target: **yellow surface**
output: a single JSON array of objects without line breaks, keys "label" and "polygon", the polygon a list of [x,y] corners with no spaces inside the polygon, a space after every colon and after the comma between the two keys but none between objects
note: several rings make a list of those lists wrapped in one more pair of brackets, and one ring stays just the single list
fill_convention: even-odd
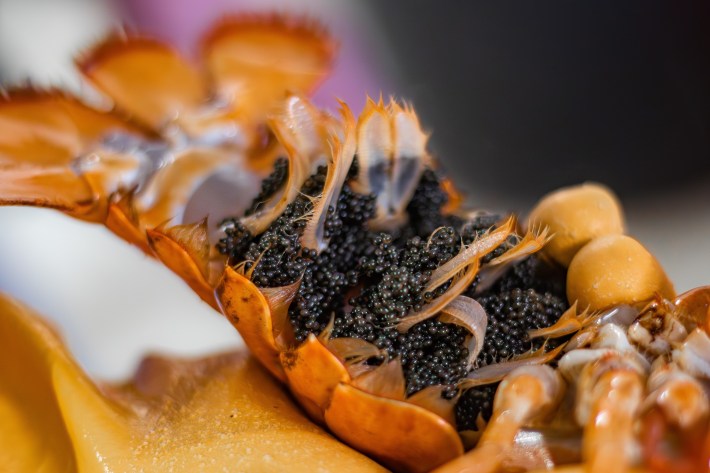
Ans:
[{"label": "yellow surface", "polygon": [[385,470],[371,460],[339,442],[306,419],[273,378],[243,351],[195,361],[183,361],[152,357],[145,360],[132,382],[123,385],[98,388],[78,368],[54,333],[39,319],[21,306],[0,295],[0,444],[0,471],[26,472],[227,471],[339,471],[368,472]]}]

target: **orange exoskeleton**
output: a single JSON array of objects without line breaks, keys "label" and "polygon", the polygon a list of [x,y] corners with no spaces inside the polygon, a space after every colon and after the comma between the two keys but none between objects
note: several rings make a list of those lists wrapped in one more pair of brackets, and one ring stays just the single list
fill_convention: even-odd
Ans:
[{"label": "orange exoskeleton", "polygon": [[[275,16],[224,20],[205,37],[200,70],[165,45],[139,36],[113,36],[77,60],[78,69],[103,97],[91,105],[58,91],[15,90],[0,99],[0,203],[52,207],[80,219],[102,224],[175,272],[208,304],[218,310],[237,328],[254,357],[276,378],[285,384],[309,416],[349,445],[396,471],[528,470],[584,461],[593,472],[639,464],[636,428],[642,421],[693,432],[703,441],[708,421],[707,396],[695,380],[707,376],[708,291],[702,288],[669,302],[674,290],[651,255],[638,251],[665,291],[656,295],[645,286],[629,295],[615,279],[619,265],[579,272],[579,260],[641,245],[622,235],[596,235],[578,243],[563,264],[539,252],[552,237],[543,218],[526,229],[513,217],[461,210],[461,197],[441,173],[427,146],[428,138],[410,104],[369,99],[358,118],[344,102],[336,117],[314,106],[306,96],[331,69],[336,47],[324,30],[312,22]],[[654,344],[647,339],[658,312],[668,319]],[[566,298],[570,287],[582,288],[592,310]],[[587,279],[602,278],[610,290],[602,296],[585,286]],[[578,440],[572,448],[559,441],[561,431]],[[620,421],[618,430],[601,421],[610,416]],[[688,413],[670,419],[671,406]],[[692,393],[692,402],[681,402],[679,392]],[[643,286],[645,272],[632,272]],[[560,212],[541,212],[546,219]]]}]

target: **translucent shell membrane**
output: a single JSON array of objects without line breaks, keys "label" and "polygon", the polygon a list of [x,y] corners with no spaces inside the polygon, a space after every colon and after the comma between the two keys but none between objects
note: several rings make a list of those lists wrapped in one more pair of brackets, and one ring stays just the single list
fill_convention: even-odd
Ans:
[{"label": "translucent shell membrane", "polygon": [[[377,103],[369,97],[358,121],[357,130],[357,147],[359,171],[354,187],[360,193],[376,195],[376,215],[369,225],[375,229],[390,229],[402,224],[406,221],[405,209],[415,190],[425,166],[432,166],[432,161],[427,152],[428,135],[422,131],[419,120],[411,106],[406,104],[403,106],[392,99],[386,107],[381,97]],[[459,199],[452,199],[455,203]]]},{"label": "translucent shell membrane", "polygon": [[324,227],[328,209],[337,207],[337,201],[353,162],[356,150],[354,119],[348,107],[343,103],[341,110],[343,122],[343,140],[336,136],[331,136],[331,150],[325,184],[322,193],[317,199],[314,205],[313,214],[309,219],[301,239],[302,245],[307,248],[312,248],[319,252],[323,250],[328,245],[324,234]]},{"label": "translucent shell membrane", "polygon": [[[209,34],[203,48],[208,72],[204,74],[166,45],[140,36],[115,34],[77,59],[78,69],[112,106],[111,111],[95,109],[75,98],[56,91],[13,90],[0,98],[0,167],[3,177],[0,183],[0,204],[29,205],[55,208],[81,219],[103,223],[122,238],[159,258],[186,278],[203,299],[214,306],[214,296],[206,288],[220,277],[213,270],[218,257],[185,243],[184,227],[170,231],[170,225],[191,225],[203,219],[209,210],[211,220],[238,212],[248,205],[252,192],[281,148],[272,136],[265,144],[262,130],[267,114],[283,101],[286,91],[310,90],[331,67],[334,49],[324,30],[305,20],[252,16],[225,21]],[[247,83],[251,92],[259,89],[261,115],[246,114],[241,105],[218,98],[228,84]],[[264,61],[246,52],[265,43],[270,45],[269,53],[279,57],[291,56],[290,63]],[[275,67],[284,87],[276,87],[259,79]],[[220,68],[222,58],[241,54],[241,68]],[[216,179],[231,191],[212,195],[204,190]],[[309,73],[304,75],[293,50],[301,53]],[[290,74],[299,79],[289,83]]]},{"label": "translucent shell membrane", "polygon": [[302,185],[316,170],[318,166],[328,163],[329,151],[325,145],[330,137],[342,133],[340,123],[329,115],[318,110],[303,97],[294,95],[287,98],[283,106],[268,121],[270,127],[286,154],[289,168],[287,180],[283,188],[262,205],[256,213],[240,221],[254,234],[259,234],[266,230],[271,223],[283,213],[288,205],[293,202],[300,193]]}]

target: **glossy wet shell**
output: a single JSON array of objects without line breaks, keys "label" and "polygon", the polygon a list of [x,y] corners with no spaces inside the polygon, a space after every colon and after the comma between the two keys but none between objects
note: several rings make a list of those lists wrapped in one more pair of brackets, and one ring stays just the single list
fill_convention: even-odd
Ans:
[{"label": "glossy wet shell", "polygon": [[440,417],[415,405],[371,395],[345,383],[340,383],[335,389],[329,406],[325,413],[326,423],[336,435],[358,449],[374,457],[395,470],[403,471],[426,472],[464,453],[463,447],[455,429]]},{"label": "glossy wet shell", "polygon": [[333,392],[340,383],[349,383],[351,378],[348,372],[339,359],[326,348],[312,333],[300,346],[294,349],[285,351],[280,354],[280,359],[286,375],[289,387],[297,398],[302,401],[312,417],[321,422],[325,422],[324,415],[325,410],[330,406]]},{"label": "glossy wet shell", "polygon": [[274,338],[271,314],[268,303],[262,294],[254,284],[231,268],[227,267],[216,291],[222,312],[241,334],[246,344],[257,359],[275,376],[282,381],[286,380],[279,356],[279,351]]},{"label": "glossy wet shell", "polygon": [[383,398],[365,392],[351,385],[351,378],[342,362],[313,335],[298,347],[279,351],[273,335],[268,302],[253,284],[230,268],[226,268],[224,280],[216,290],[226,317],[234,324],[251,350],[269,370],[280,378],[284,377],[295,396],[314,420],[325,424],[341,439],[398,471],[428,471],[463,453],[463,446],[454,427],[439,416],[411,403]]}]

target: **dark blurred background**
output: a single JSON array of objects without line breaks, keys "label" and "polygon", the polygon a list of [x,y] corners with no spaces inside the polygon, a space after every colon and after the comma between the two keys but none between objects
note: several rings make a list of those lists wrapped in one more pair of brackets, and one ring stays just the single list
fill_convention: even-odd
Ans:
[{"label": "dark blurred background", "polygon": [[[474,206],[526,212],[544,193],[561,186],[594,179],[609,185],[622,197],[630,232],[657,256],[680,291],[710,283],[710,1],[600,0],[573,1],[273,0],[0,0],[0,84],[11,85],[31,79],[34,84],[60,86],[85,96],[92,93],[73,70],[72,57],[121,23],[169,42],[194,59],[196,41],[212,22],[233,12],[274,10],[312,16],[325,23],[342,45],[334,72],[314,96],[318,104],[335,108],[334,96],[343,98],[356,110],[363,106],[365,93],[410,99],[432,136],[431,147]],[[167,270],[121,242],[101,227],[88,225],[42,209],[0,208],[0,289],[25,301],[57,321],[82,365],[92,374],[116,379],[126,375],[145,351],[155,349],[194,356],[239,344],[236,333]]]},{"label": "dark blurred background", "polygon": [[396,81],[398,93],[413,100],[425,123],[434,130],[434,147],[457,177],[466,176],[467,188],[510,193],[518,200],[531,201],[552,188],[588,180],[603,181],[625,197],[671,191],[710,176],[710,1],[564,1],[440,2],[412,0],[405,2],[370,2],[398,64]]}]

